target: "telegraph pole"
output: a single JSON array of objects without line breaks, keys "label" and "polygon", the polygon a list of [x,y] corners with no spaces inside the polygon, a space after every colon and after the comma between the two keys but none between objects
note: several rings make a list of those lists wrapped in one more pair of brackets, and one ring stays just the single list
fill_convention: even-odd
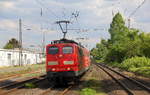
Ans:
[{"label": "telegraph pole", "polygon": [[[41,51],[44,58],[45,56],[45,31],[43,31],[42,23],[41,21],[41,26],[42,38],[42,50]],[[41,19],[42,21],[43,12],[41,7],[40,17],[41,15]]]},{"label": "telegraph pole", "polygon": [[45,53],[45,31],[41,31],[43,32],[43,40],[42,45],[42,49],[43,57],[45,55],[44,51]]},{"label": "telegraph pole", "polygon": [[22,22],[20,18],[19,20],[19,66],[23,65],[22,64]]}]

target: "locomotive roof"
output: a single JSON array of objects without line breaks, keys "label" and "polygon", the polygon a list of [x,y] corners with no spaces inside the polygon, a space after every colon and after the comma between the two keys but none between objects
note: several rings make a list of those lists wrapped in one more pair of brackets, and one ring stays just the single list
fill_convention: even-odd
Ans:
[{"label": "locomotive roof", "polygon": [[73,43],[78,45],[84,48],[81,44],[78,43],[73,40],[63,39],[59,39],[61,40],[55,40],[50,43],[52,44],[65,43]]}]

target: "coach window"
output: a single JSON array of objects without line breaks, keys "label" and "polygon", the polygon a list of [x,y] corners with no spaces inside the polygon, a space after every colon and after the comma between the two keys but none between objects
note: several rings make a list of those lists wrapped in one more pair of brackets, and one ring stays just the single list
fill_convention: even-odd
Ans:
[{"label": "coach window", "polygon": [[52,46],[48,48],[48,54],[57,54],[59,50],[58,47],[54,46]]},{"label": "coach window", "polygon": [[66,46],[64,47],[63,48],[63,53],[66,54],[73,53],[73,48],[70,46]]}]

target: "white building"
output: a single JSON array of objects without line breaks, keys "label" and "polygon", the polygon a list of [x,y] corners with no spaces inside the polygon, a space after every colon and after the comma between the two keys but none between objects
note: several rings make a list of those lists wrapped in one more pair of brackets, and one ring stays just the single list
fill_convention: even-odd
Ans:
[{"label": "white building", "polygon": [[[19,65],[19,54],[19,50],[5,49],[0,49],[0,67],[5,66],[12,66]],[[35,64],[43,62],[42,61],[42,55],[39,53],[33,51],[23,50],[22,53],[22,62],[20,64],[22,65],[31,64]]]}]

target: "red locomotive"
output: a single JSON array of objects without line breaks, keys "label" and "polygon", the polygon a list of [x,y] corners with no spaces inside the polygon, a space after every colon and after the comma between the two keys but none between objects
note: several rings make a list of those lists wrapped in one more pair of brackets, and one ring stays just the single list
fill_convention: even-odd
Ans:
[{"label": "red locomotive", "polygon": [[57,83],[64,82],[62,83],[78,78],[82,75],[89,69],[90,65],[90,54],[87,49],[83,47],[83,46],[72,40],[62,39],[60,40],[56,40],[52,42],[46,46],[46,69],[48,80],[51,80],[49,81]]}]

